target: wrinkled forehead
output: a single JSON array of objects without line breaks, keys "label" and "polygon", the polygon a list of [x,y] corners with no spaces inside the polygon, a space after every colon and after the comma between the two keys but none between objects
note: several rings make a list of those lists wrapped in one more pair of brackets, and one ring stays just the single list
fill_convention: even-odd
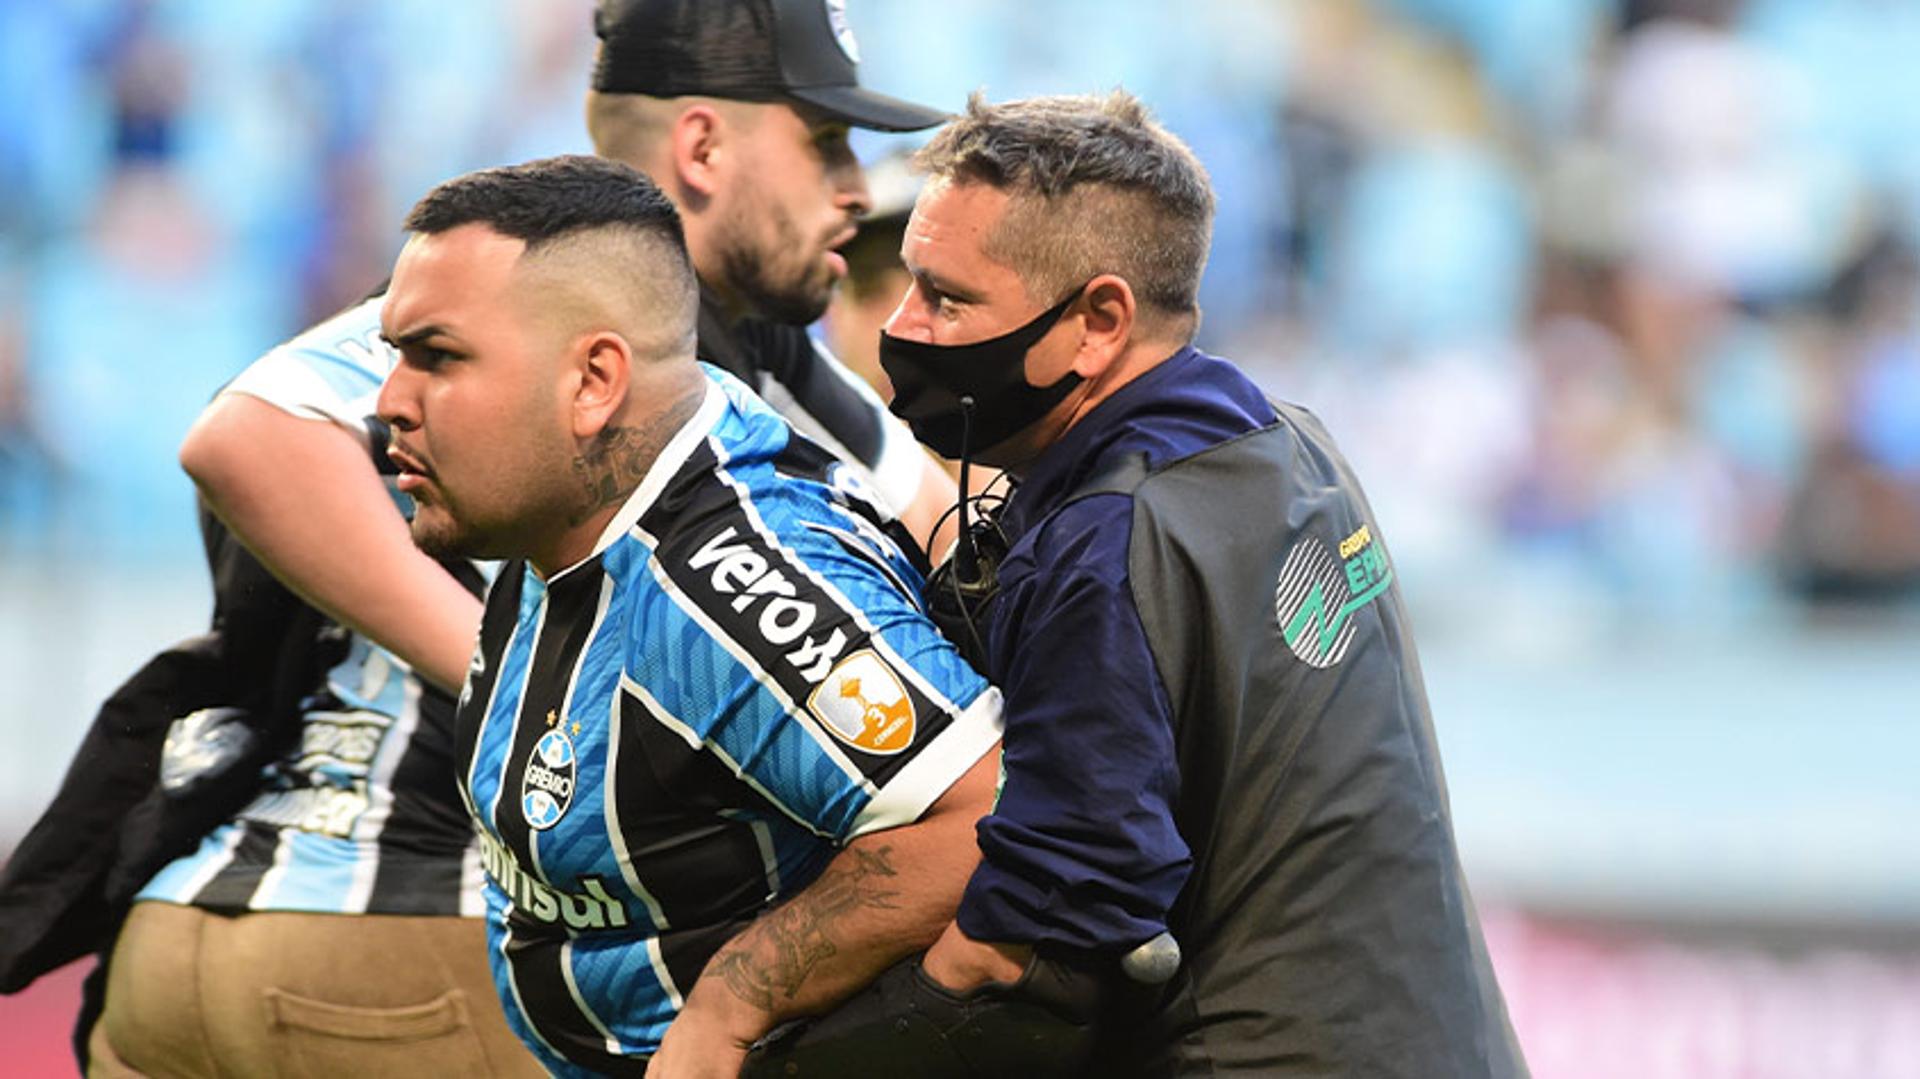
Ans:
[{"label": "wrinkled forehead", "polygon": [[1005,229],[1019,225],[1008,220],[1013,198],[1001,189],[983,183],[937,179],[929,182],[916,202],[902,242],[901,258],[910,273],[942,291],[978,300],[1004,297],[1011,301],[1022,301],[1030,290],[1021,268],[1006,260]]},{"label": "wrinkled forehead", "polygon": [[1004,191],[985,184],[940,177],[929,180],[918,195],[907,225],[903,258],[909,249],[955,257],[984,256],[990,237],[1004,219],[1009,205],[1009,196]]},{"label": "wrinkled forehead", "polygon": [[412,235],[399,255],[381,314],[382,329],[391,339],[407,335],[413,327],[429,322],[453,328],[449,323],[497,307],[505,298],[526,245],[523,241],[500,234],[482,223],[470,223],[440,233]]}]

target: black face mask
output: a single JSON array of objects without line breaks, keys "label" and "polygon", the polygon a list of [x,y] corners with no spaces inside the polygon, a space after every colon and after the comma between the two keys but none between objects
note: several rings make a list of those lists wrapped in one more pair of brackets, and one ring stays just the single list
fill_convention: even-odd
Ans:
[{"label": "black face mask", "polygon": [[[895,389],[890,411],[908,423],[917,439],[945,457],[959,458],[999,444],[1043,417],[1082,381],[1080,374],[1071,371],[1050,386],[1036,387],[1026,382],[1024,366],[1027,353],[1055,324],[1084,289],[1084,285],[1024,325],[998,337],[963,345],[935,345],[881,334],[879,360]],[[971,429],[961,400],[972,397]]]}]

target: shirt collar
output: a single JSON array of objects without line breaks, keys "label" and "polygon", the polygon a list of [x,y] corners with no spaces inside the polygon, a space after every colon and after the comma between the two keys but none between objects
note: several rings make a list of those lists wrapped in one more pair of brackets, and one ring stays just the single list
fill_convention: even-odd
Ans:
[{"label": "shirt collar", "polygon": [[1199,354],[1192,346],[1184,346],[1163,362],[1129,382],[1091,410],[1034,459],[1007,510],[1011,534],[1018,535],[1092,474],[1107,445],[1123,434],[1132,418],[1155,405],[1161,396],[1161,387],[1182,377],[1182,372],[1191,367]]}]

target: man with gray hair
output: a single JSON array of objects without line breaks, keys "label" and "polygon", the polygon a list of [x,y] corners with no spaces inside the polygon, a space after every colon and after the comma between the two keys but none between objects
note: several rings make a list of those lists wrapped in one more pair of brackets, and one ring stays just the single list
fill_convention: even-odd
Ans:
[{"label": "man with gray hair", "polygon": [[847,1047],[918,1029],[925,1074],[1332,1074],[1382,1076],[1503,1076],[1524,1073],[1457,856],[1427,701],[1382,529],[1326,431],[1304,408],[1272,402],[1234,366],[1192,347],[1214,199],[1198,160],[1128,93],[971,105],[919,154],[928,176],[901,250],[913,282],[881,341],[897,412],[937,451],[1006,468],[1019,482],[1003,509],[969,535],[932,580],[932,596],[1006,698],[1002,793],[977,831],[982,853],[954,923],[915,969],[890,971],[862,998],[756,1058],[764,1074],[857,1074]]}]

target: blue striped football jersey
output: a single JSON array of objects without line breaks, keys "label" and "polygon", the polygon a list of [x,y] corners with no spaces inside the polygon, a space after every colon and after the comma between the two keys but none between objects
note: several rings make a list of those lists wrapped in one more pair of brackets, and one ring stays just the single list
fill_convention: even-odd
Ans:
[{"label": "blue striped football jersey", "polygon": [[700,409],[672,440],[584,560],[543,580],[522,562],[507,563],[489,595],[479,648],[457,711],[456,746],[460,786],[481,838],[494,975],[511,1024],[556,1075],[640,1072],[710,955],[769,905],[807,885],[851,837],[912,822],[999,739],[1000,698],[939,634],[918,607],[920,574],[888,532],[868,490],[837,459],[797,435],[733,377],[712,368]]},{"label": "blue striped football jersey", "polygon": [[[211,831],[194,851],[165,866],[139,893],[138,899],[170,901],[224,912],[257,911],[481,916],[480,854],[453,780],[453,698],[418,678],[401,659],[365,638],[345,631],[345,657],[327,673],[325,686],[303,704],[301,734],[290,752],[264,769],[260,794],[234,817]],[[298,417],[335,425],[373,451],[368,422],[376,394],[398,355],[379,338],[379,299],[371,299],[322,322],[255,361],[221,392],[255,397]],[[484,585],[482,567],[450,562],[447,567],[477,594]],[[410,512],[410,499],[388,486],[398,515]]]}]

